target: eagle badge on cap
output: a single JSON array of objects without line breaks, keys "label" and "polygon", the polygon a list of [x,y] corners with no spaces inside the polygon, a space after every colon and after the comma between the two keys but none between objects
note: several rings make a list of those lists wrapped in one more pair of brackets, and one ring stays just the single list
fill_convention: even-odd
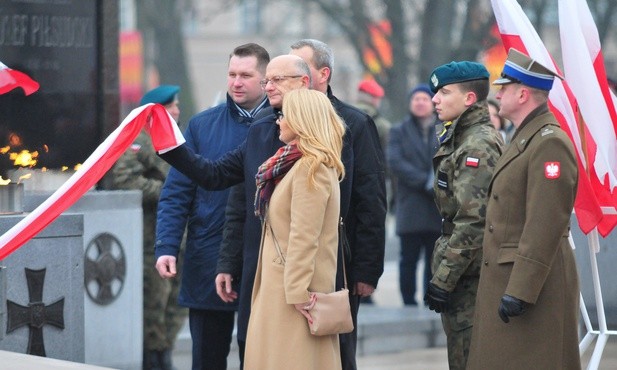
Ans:
[{"label": "eagle badge on cap", "polygon": [[433,74],[431,77],[431,84],[432,82],[433,86],[437,86],[439,85],[439,81],[436,75],[437,74]]},{"label": "eagle badge on cap", "polygon": [[548,179],[558,179],[560,176],[560,162],[546,162],[544,167],[545,169],[545,177]]}]

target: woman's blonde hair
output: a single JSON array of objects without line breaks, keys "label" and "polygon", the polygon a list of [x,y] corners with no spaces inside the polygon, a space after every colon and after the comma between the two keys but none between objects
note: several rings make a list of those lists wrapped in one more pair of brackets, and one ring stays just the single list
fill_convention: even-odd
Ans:
[{"label": "woman's blonde hair", "polygon": [[338,115],[326,95],[316,90],[296,89],[286,93],[283,100],[283,112],[287,125],[297,136],[298,148],[303,155],[301,160],[309,165],[309,182],[314,185],[314,174],[321,162],[328,167],[335,168],[340,180],[344,178],[345,170],[341,158],[343,143],[343,136],[345,132],[345,125],[343,121]]}]

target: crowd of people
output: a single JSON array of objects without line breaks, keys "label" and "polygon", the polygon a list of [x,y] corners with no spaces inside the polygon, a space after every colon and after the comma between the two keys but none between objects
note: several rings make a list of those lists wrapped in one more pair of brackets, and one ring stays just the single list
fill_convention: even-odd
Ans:
[{"label": "crowd of people", "polygon": [[[577,314],[579,294],[576,267],[567,238],[578,178],[574,149],[547,106],[548,93],[557,74],[515,49],[510,50],[500,78],[492,83],[499,90],[491,100],[489,74],[482,64],[471,61],[456,61],[436,67],[425,82],[410,88],[408,113],[403,120],[393,125],[379,114],[385,89],[371,78],[359,83],[357,107],[340,101],[332,92],[333,52],[324,42],[306,38],[290,45],[289,53],[271,58],[263,47],[252,43],[235,47],[228,60],[227,101],[192,117],[184,134],[187,143],[156,153],[143,133],[113,169],[115,188],[143,189],[144,197],[144,369],[173,369],[168,355],[177,334],[176,324],[187,312],[174,316],[165,312],[174,306],[173,284],[179,285],[178,304],[188,309],[193,369],[225,369],[235,324],[242,369],[356,369],[357,317],[361,302],[369,302],[384,269],[385,227],[388,207],[393,208],[400,243],[399,286],[404,305],[422,305],[440,314],[447,341],[449,369],[537,368],[550,369],[579,369]],[[308,330],[316,292],[329,293],[341,289],[345,279],[349,285],[351,313],[355,328],[351,333],[315,336]],[[177,122],[178,88],[164,85],[145,95],[142,103],[163,103]],[[422,260],[425,269],[420,283],[415,279]],[[169,174],[161,159],[172,166]]]}]

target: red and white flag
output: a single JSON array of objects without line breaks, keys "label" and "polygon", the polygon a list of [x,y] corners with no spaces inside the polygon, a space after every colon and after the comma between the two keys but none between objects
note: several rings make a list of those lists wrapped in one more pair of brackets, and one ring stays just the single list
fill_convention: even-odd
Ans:
[{"label": "red and white flag", "polygon": [[[558,6],[562,55],[566,80],[577,99],[581,114],[589,134],[585,139],[588,157],[587,168],[591,185],[601,206],[614,209],[617,204],[617,113],[615,109],[616,97],[609,88],[598,31],[587,3],[583,0],[561,0]],[[617,225],[617,216],[605,215],[598,226],[598,231],[605,236]]]},{"label": "red and white flag", "polygon": [[[549,107],[557,119],[562,128],[568,135],[574,144],[577,152],[579,175],[577,194],[575,202],[575,209],[580,228],[585,233],[589,232],[603,220],[603,214],[586,172],[585,165],[586,154],[583,145],[586,141],[581,139],[577,123],[578,109],[576,101],[566,82],[556,78],[549,95]],[[514,0],[491,0],[493,9],[504,46],[506,50],[512,47],[528,55],[543,65],[561,74],[559,69],[529,20],[518,3]],[[583,126],[583,136],[586,140],[589,131]]]},{"label": "red and white flag", "polygon": [[15,70],[11,69],[1,62],[0,63],[0,95],[8,92],[14,89],[19,87],[23,89],[25,95],[29,95],[37,91],[40,87],[39,83],[30,78],[29,76],[22,72]]},{"label": "red and white flag", "polygon": [[85,193],[94,186],[133,142],[145,125],[152,137],[153,145],[157,151],[163,151],[170,150],[184,143],[184,139],[172,117],[161,104],[147,104],[134,109],[123,121],[91,155],[75,173],[57,190],[45,201],[0,237],[0,261],[27,242],[52,222],[63,212],[69,208]]}]

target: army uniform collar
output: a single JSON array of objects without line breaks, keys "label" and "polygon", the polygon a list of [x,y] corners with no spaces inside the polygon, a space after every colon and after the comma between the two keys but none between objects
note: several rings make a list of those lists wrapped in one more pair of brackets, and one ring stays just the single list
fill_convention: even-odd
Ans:
[{"label": "army uniform collar", "polygon": [[503,154],[498,161],[491,182],[491,186],[498,173],[510,162],[524,152],[526,147],[537,133],[541,131],[542,136],[550,135],[561,128],[554,121],[554,116],[550,113],[545,105],[543,105],[531,113],[517,129],[515,136],[512,140]]},{"label": "army uniform collar", "polygon": [[525,118],[521,124],[516,130],[511,140],[512,142],[516,141],[519,134],[519,133],[524,131],[525,126],[531,121],[535,118],[539,116],[548,112],[548,105],[546,104],[542,104],[536,108]]},{"label": "army uniform collar", "polygon": [[[445,127],[446,132],[439,135],[441,145],[446,145],[446,143],[450,142],[455,135],[458,127],[464,128],[472,126],[476,124],[485,122],[489,119],[487,105],[486,101],[481,101],[475,103],[469,107],[457,118],[452,123],[452,124]],[[445,138],[441,137],[445,134]]]}]

